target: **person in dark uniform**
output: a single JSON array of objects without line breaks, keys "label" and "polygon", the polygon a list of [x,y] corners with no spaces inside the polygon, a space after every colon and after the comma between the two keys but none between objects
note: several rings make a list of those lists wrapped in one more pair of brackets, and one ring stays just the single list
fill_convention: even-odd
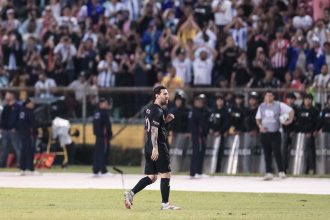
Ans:
[{"label": "person in dark uniform", "polygon": [[20,139],[22,148],[21,149],[21,154],[20,165],[21,175],[29,174],[30,173],[34,173],[34,156],[35,148],[36,128],[37,128],[33,110],[34,108],[34,104],[31,99],[27,99],[24,103],[19,114],[18,125],[18,132]]},{"label": "person in dark uniform", "polygon": [[173,134],[177,134],[182,133],[184,134],[188,132],[188,121],[189,109],[186,105],[186,101],[184,95],[179,93],[175,95],[174,100],[174,107],[171,108],[170,111],[174,116],[176,120],[173,121],[170,125],[169,129],[172,130]]},{"label": "person in dark uniform", "polygon": [[[295,117],[293,121],[291,124],[287,125],[282,125],[283,132],[282,133],[282,148],[281,150],[282,154],[283,166],[286,173],[288,171],[290,155],[290,149],[291,151],[293,141],[292,140],[293,134],[295,130]],[[296,97],[294,93],[289,93],[286,98],[285,103],[293,109],[295,115],[297,114],[298,106],[295,105]]]},{"label": "person in dark uniform", "polygon": [[330,133],[330,96],[328,96],[327,100],[327,104],[325,108],[321,111],[319,119],[318,127],[318,131],[321,132],[326,133]]},{"label": "person in dark uniform", "polygon": [[193,110],[189,114],[189,130],[191,135],[192,141],[192,146],[193,150],[190,168],[190,174],[191,178],[200,178],[204,177],[203,172],[203,163],[205,154],[206,146],[206,139],[209,129],[209,120],[210,114],[205,104],[206,98],[204,94],[201,94],[195,97]]},{"label": "person in dark uniform", "polygon": [[237,134],[243,131],[244,131],[244,120],[246,112],[246,108],[244,106],[244,95],[242,94],[236,94],[235,97],[235,102],[232,106],[228,108],[229,116],[229,134]]},{"label": "person in dark uniform", "polygon": [[249,96],[248,103],[248,107],[246,110],[246,112],[244,120],[244,130],[254,136],[257,134],[259,129],[257,124],[255,118],[259,105],[259,96],[257,92],[251,92],[251,94]]},{"label": "person in dark uniform", "polygon": [[153,98],[154,102],[145,110],[145,130],[147,134],[147,141],[145,145],[145,173],[147,176],[143,178],[135,185],[133,189],[124,193],[125,208],[130,209],[133,204],[133,197],[147,186],[155,182],[160,173],[161,181],[160,186],[162,198],[161,209],[164,210],[178,210],[181,208],[169,204],[170,182],[170,174],[171,170],[170,165],[169,150],[166,141],[167,132],[166,125],[174,119],[174,115],[169,113],[166,117],[163,108],[168,104],[169,94],[165,86],[157,86],[153,92],[154,96]]},{"label": "person in dark uniform", "polygon": [[109,147],[109,141],[111,140],[112,136],[112,127],[108,112],[109,108],[109,104],[108,100],[104,98],[100,98],[99,105],[99,107],[95,112],[93,116],[93,131],[96,138],[93,165],[93,173],[97,176],[100,172],[101,174],[105,174],[108,172],[106,167],[106,163],[108,155]]},{"label": "person in dark uniform", "polygon": [[210,133],[214,135],[215,137],[220,136],[221,138],[220,142],[220,146],[217,165],[216,172],[219,172],[221,168],[221,159],[223,155],[224,151],[224,138],[227,134],[228,128],[228,121],[229,115],[226,106],[226,102],[224,97],[220,95],[219,95],[217,96],[216,97],[216,107],[212,113],[209,119],[210,125]]},{"label": "person in dark uniform", "polygon": [[316,171],[315,160],[316,155],[315,148],[315,143],[314,134],[317,129],[318,118],[319,114],[318,110],[314,107],[313,106],[313,96],[309,94],[305,94],[303,99],[303,103],[301,107],[302,108],[299,108],[297,112],[296,125],[296,132],[298,133],[302,133],[306,136],[305,137],[306,148],[307,164],[305,172],[307,175],[311,169],[315,175]]}]

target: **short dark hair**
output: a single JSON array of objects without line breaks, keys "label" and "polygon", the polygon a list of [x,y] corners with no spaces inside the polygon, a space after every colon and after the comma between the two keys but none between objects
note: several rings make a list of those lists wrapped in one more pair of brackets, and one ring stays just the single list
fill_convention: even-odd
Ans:
[{"label": "short dark hair", "polygon": [[161,90],[168,89],[164,86],[158,86],[154,88],[153,91],[153,100],[157,99],[156,98],[156,95],[159,95],[161,92]]}]

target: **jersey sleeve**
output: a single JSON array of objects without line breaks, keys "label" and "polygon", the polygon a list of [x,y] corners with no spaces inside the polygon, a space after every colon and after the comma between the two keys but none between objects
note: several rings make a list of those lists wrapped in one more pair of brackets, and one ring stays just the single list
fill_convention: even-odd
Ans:
[{"label": "jersey sleeve", "polygon": [[280,111],[281,116],[283,114],[288,114],[292,111],[294,110],[289,106],[286,104],[282,102],[280,102],[280,109],[281,113]]},{"label": "jersey sleeve", "polygon": [[261,114],[260,105],[259,107],[256,114],[255,119],[261,119]]},{"label": "jersey sleeve", "polygon": [[150,126],[157,127],[157,129],[160,125],[161,117],[163,116],[163,112],[162,111],[158,109],[154,109],[148,117],[150,124]]}]

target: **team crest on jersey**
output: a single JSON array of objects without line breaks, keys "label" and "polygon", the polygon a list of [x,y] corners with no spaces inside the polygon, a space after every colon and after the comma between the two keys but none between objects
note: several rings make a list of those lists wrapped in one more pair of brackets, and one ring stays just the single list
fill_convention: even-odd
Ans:
[{"label": "team crest on jersey", "polygon": [[99,119],[100,117],[100,113],[98,112],[94,114],[94,119]]},{"label": "team crest on jersey", "polygon": [[25,112],[21,112],[19,115],[20,120],[21,119],[24,119],[25,117]]},{"label": "team crest on jersey", "polygon": [[151,110],[150,112],[150,109],[146,109],[146,114],[150,114]]}]

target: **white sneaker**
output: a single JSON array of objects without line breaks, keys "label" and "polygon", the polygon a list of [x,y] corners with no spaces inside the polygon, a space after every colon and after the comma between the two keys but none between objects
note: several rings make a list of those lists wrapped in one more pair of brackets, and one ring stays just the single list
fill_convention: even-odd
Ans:
[{"label": "white sneaker", "polygon": [[207,178],[209,177],[209,175],[203,174],[195,174],[195,177],[196,179]]},{"label": "white sneaker", "polygon": [[109,172],[105,173],[101,173],[100,176],[103,177],[112,177],[115,175],[113,173]]},{"label": "white sneaker", "polygon": [[278,176],[279,174],[279,178],[284,179],[286,178],[286,176],[285,172],[279,172]]},{"label": "white sneaker", "polygon": [[273,174],[271,173],[266,173],[266,174],[263,179],[265,181],[272,180],[273,178]]},{"label": "white sneaker", "polygon": [[173,205],[170,205],[170,203],[162,203],[161,206],[161,210],[181,210],[181,208]]},{"label": "white sneaker", "polygon": [[125,206],[127,209],[131,209],[131,207],[133,204],[133,199],[134,193],[131,191],[126,191],[124,194],[124,202]]},{"label": "white sneaker", "polygon": [[25,176],[26,175],[26,171],[22,170],[21,170],[19,174],[21,176]]}]

